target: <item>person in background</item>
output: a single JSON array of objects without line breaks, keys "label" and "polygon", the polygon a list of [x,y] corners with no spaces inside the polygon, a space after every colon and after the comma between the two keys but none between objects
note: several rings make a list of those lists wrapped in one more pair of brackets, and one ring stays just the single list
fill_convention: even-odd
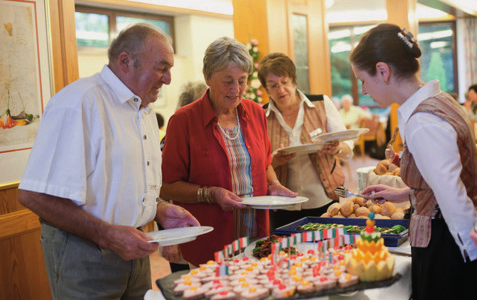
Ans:
[{"label": "person in background", "polygon": [[339,112],[343,121],[347,129],[353,129],[360,128],[362,120],[371,118],[371,116],[368,112],[360,107],[353,105],[353,99],[351,95],[344,95],[341,99],[342,106]]},{"label": "person in background", "polygon": [[270,97],[270,104],[267,110],[268,131],[271,142],[273,154],[272,165],[281,183],[302,196],[309,198],[308,201],[285,210],[281,209],[270,211],[271,228],[276,228],[307,216],[321,216],[338,196],[334,192],[335,187],[344,185],[344,175],[341,167],[336,158],[348,159],[352,154],[353,142],[336,142],[326,143],[323,149],[308,155],[299,155],[278,151],[280,148],[312,143],[312,136],[346,129],[336,108],[330,99],[325,96],[323,101],[311,102],[297,87],[297,78],[295,65],[289,57],[281,53],[270,53],[261,60],[258,69],[258,78]]},{"label": "person in background", "polygon": [[352,51],[350,57],[351,65],[355,75],[362,84],[362,93],[371,97],[383,108],[395,103],[399,104],[398,115],[399,131],[404,143],[403,151],[401,155],[401,177],[408,187],[400,189],[381,185],[368,187],[362,192],[374,198],[381,197],[389,201],[398,202],[410,201],[413,208],[410,222],[409,233],[412,256],[412,299],[467,299],[475,293],[475,282],[477,282],[477,246],[470,237],[475,221],[475,211],[477,203],[477,151],[469,120],[457,102],[448,94],[442,91],[437,80],[424,83],[419,75],[421,49],[412,34],[393,24],[380,24],[362,35],[357,46]]},{"label": "person in background", "polygon": [[165,123],[164,118],[160,113],[156,113],[157,122],[158,122],[160,137],[161,142],[165,135],[164,124]]},{"label": "person in background", "polygon": [[207,86],[204,82],[200,81],[196,81],[194,82],[190,82],[186,84],[185,85],[181,94],[180,93],[179,99],[176,110],[191,103],[200,98],[204,94],[207,89]]},{"label": "person in background", "polygon": [[265,113],[261,106],[250,100],[242,99],[247,87],[247,79],[252,70],[252,60],[245,45],[231,38],[223,37],[212,42],[206,50],[203,62],[203,73],[209,89],[200,99],[179,109],[169,120],[163,154],[163,184],[160,195],[186,208],[204,225],[215,227],[211,233],[198,237],[195,241],[181,245],[182,256],[190,263],[196,266],[214,259],[214,253],[223,250],[224,245],[232,243],[236,239],[247,236],[252,240],[261,237],[269,236],[269,219],[267,210],[255,210],[241,203],[243,197],[271,195],[297,196],[278,182],[276,175],[271,164],[271,151],[268,137]]},{"label": "person in background", "polygon": [[[472,240],[473,240],[476,245],[477,245],[477,224],[474,224],[474,228],[471,232],[470,236]],[[477,215],[476,218],[477,220]]]},{"label": "person in background", "polygon": [[[197,81],[195,82],[189,82],[185,84],[179,97],[179,98],[176,110],[193,102],[201,97],[207,89],[207,85],[201,81]],[[161,140],[161,152],[163,148],[165,140],[165,135]]]},{"label": "person in background", "polygon": [[[474,227],[472,231],[471,232],[470,236],[472,240],[473,240],[476,245],[477,245],[477,222],[475,222],[474,225]],[[476,214],[475,218],[477,221],[477,211]]]},{"label": "person in background", "polygon": [[469,117],[473,120],[477,121],[477,84],[473,84],[475,85],[471,85],[465,95],[466,100],[463,104],[463,106]]},{"label": "person in background", "polygon": [[157,150],[160,142],[155,115],[149,104],[155,101],[160,88],[171,83],[171,69],[174,63],[173,51],[170,38],[157,28],[147,24],[137,24],[123,30],[111,44],[108,51],[109,62],[98,74],[72,83],[59,92],[48,102],[26,168],[19,186],[18,199],[20,203],[39,215],[41,224],[41,240],[47,273],[52,293],[54,299],[143,299],[147,290],[151,288],[151,273],[148,255],[158,250],[158,244],[147,242],[153,239],[139,228],[154,219],[165,228],[200,225],[186,209],[162,201],[159,197],[161,182],[161,154]]}]

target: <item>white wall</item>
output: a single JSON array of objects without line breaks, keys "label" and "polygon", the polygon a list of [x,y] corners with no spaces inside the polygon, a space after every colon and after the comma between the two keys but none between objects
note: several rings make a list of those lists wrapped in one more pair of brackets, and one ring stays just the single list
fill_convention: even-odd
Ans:
[{"label": "white wall", "polygon": [[[210,43],[216,39],[223,36],[234,37],[233,20],[225,18],[192,15],[176,16],[174,21],[175,29],[175,61],[172,70],[172,81],[171,85],[162,87],[160,96],[153,106],[154,110],[160,113],[164,116],[166,126],[170,116],[174,113],[180,93],[183,87],[187,82],[192,81],[203,80],[202,69],[202,61],[205,50]],[[90,76],[100,71],[105,63],[107,65],[107,50],[95,50],[79,49],[78,53],[79,71],[80,78]]]}]

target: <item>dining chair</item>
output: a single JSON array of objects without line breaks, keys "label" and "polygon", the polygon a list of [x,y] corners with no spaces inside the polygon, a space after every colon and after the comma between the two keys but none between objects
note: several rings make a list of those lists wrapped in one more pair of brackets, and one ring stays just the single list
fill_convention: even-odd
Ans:
[{"label": "dining chair", "polygon": [[365,143],[368,141],[375,141],[378,148],[385,143],[386,137],[384,128],[380,120],[379,116],[373,114],[372,117],[367,119],[363,119],[360,124],[360,128],[367,128],[370,130],[366,133],[361,135],[359,139],[355,143],[355,149],[359,149],[362,158],[365,159]]}]

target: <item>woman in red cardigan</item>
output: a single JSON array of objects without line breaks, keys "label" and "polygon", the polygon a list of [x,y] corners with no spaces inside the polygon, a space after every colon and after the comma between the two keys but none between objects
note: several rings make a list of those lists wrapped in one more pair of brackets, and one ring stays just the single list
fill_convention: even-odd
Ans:
[{"label": "woman in red cardigan", "polygon": [[243,98],[247,85],[247,79],[252,70],[252,61],[247,49],[244,45],[233,39],[225,37],[213,42],[205,52],[203,71],[206,82],[209,88],[200,99],[180,109],[170,118],[163,151],[163,183],[160,195],[189,210],[199,221],[201,225],[215,227],[213,232],[198,237],[195,241],[181,245],[182,256],[192,264],[196,266],[214,258],[214,252],[222,250],[224,246],[241,237],[247,236],[253,239],[269,236],[269,219],[267,210],[254,210],[241,203],[241,197],[271,195],[297,196],[280,184],[271,165],[271,152],[264,109],[254,102]]}]

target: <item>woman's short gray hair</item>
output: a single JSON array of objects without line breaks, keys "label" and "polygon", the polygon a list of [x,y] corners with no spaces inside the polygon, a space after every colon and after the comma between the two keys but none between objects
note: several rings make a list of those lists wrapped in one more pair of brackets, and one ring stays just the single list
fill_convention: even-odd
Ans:
[{"label": "woman's short gray hair", "polygon": [[203,61],[203,73],[206,80],[211,78],[213,74],[230,66],[236,66],[251,75],[253,68],[253,62],[246,46],[234,39],[227,37],[222,37],[211,43],[206,50]]}]

